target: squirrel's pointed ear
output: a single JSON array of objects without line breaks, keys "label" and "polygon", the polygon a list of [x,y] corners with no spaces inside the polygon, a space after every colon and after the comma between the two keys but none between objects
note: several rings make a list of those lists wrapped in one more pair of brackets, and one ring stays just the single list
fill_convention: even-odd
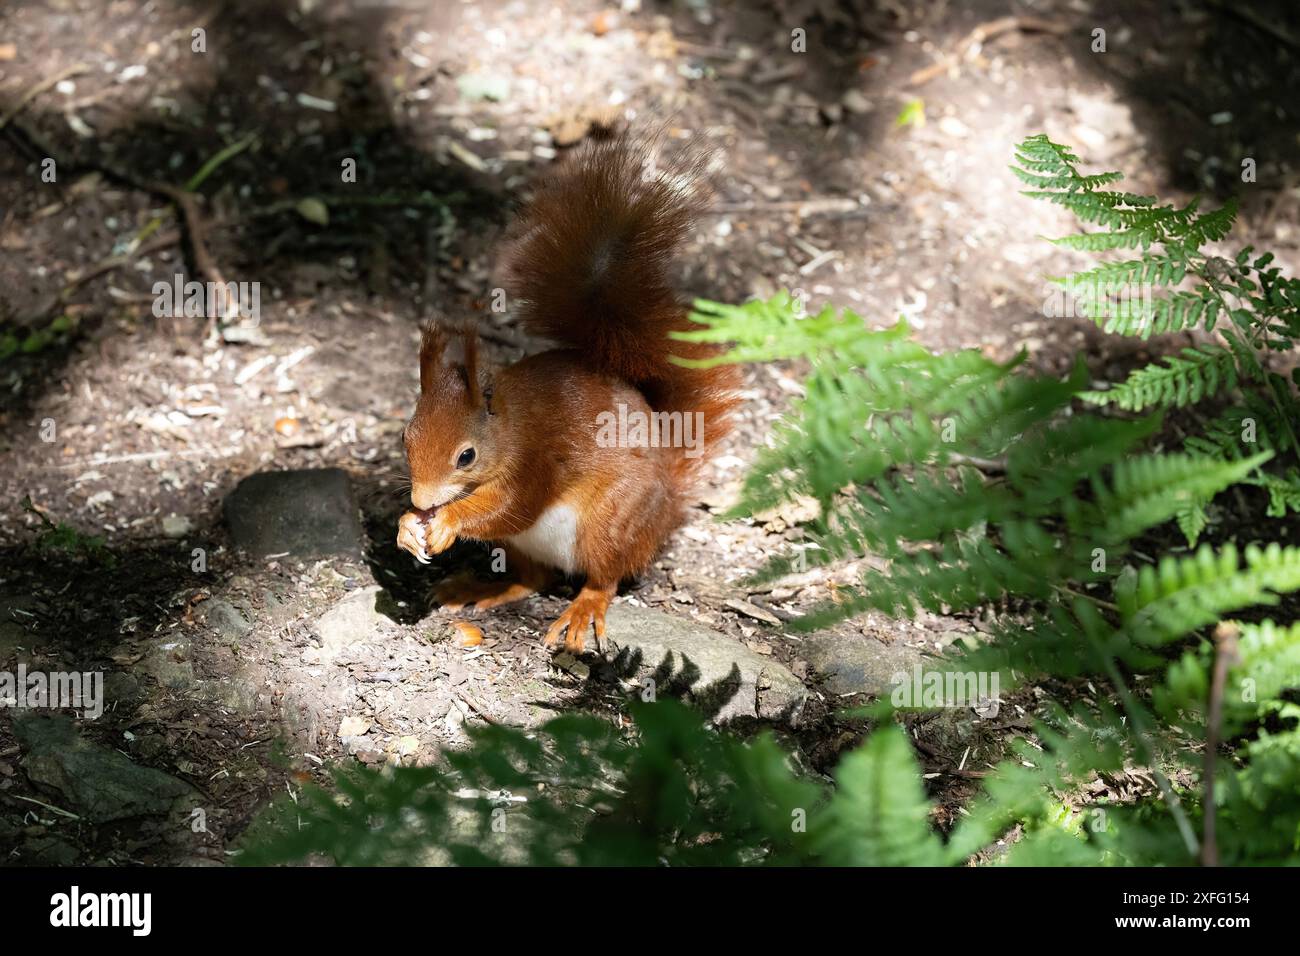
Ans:
[{"label": "squirrel's pointed ear", "polygon": [[473,408],[479,405],[483,398],[478,376],[478,334],[471,328],[449,329],[432,320],[423,330],[420,355],[420,371],[421,391],[455,390],[463,393]]},{"label": "squirrel's pointed ear", "polygon": [[435,321],[430,321],[422,331],[419,361],[420,375],[420,387],[422,392],[431,392],[438,386],[443,366],[443,356],[446,350],[448,340],[445,329]]},{"label": "squirrel's pointed ear", "polygon": [[469,327],[462,329],[449,348],[449,352],[455,355],[455,365],[464,382],[471,407],[478,407],[483,401],[482,385],[479,380],[478,363],[478,336],[475,330]]}]

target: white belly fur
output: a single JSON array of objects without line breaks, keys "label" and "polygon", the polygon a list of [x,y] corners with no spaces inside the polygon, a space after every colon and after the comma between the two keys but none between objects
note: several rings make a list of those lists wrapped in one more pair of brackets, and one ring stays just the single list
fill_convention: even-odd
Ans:
[{"label": "white belly fur", "polygon": [[577,512],[571,505],[557,504],[546,509],[535,523],[525,531],[507,539],[510,544],[528,556],[544,564],[559,568],[568,573],[574,573],[577,531]]}]

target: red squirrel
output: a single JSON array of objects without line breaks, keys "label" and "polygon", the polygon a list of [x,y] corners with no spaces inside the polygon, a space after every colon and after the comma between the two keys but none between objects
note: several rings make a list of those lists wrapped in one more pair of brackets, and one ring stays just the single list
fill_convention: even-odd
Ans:
[{"label": "red squirrel", "polygon": [[[477,333],[432,322],[424,331],[420,352],[420,397],[403,435],[410,472],[412,507],[399,521],[397,544],[424,563],[462,537],[504,546],[510,580],[483,583],[463,574],[444,581],[434,592],[443,607],[481,610],[524,598],[543,587],[554,570],[586,579],[582,590],[545,634],[545,646],[581,653],[589,629],[604,651],[606,610],[621,581],[642,574],[684,518],[688,491],[699,467],[726,432],[741,380],[734,365],[695,369],[671,363],[669,355],[700,359],[716,353],[713,346],[670,340],[668,332],[694,327],[670,283],[671,262],[708,195],[701,157],[655,175],[647,147],[621,137],[586,144],[543,180],[507,237],[504,257],[506,285],[525,329],[563,345],[490,373],[479,365]],[[678,426],[666,443],[641,427],[649,420]]]}]

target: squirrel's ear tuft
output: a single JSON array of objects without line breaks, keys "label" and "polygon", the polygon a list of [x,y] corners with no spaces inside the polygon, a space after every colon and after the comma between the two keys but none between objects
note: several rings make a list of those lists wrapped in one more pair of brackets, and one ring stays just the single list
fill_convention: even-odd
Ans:
[{"label": "squirrel's ear tuft", "polygon": [[478,378],[478,341],[476,331],[469,327],[450,329],[434,320],[423,329],[420,356],[420,379],[422,392],[449,391],[459,392],[464,395],[471,407],[476,407],[482,402],[482,393]]}]

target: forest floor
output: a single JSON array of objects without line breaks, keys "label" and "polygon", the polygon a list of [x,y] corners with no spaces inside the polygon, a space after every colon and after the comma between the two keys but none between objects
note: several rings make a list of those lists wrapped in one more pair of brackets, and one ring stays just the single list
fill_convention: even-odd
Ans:
[{"label": "forest floor", "polygon": [[[62,777],[64,752],[0,711],[0,849],[7,863],[224,863],[266,800],[327,775],[331,761],[428,762],[482,718],[529,727],[567,708],[615,714],[627,694],[616,673],[544,652],[539,638],[571,589],[476,617],[484,643],[463,649],[446,626],[464,616],[425,610],[428,587],[449,569],[486,560],[483,549],[459,545],[429,569],[394,548],[404,463],[399,435],[416,395],[418,326],[432,314],[478,318],[495,362],[539,348],[491,309],[495,241],[538,173],[610,118],[701,138],[727,156],[716,202],[682,257],[686,293],[729,302],[792,288],[884,327],[903,315],[931,348],[974,347],[1002,360],[1025,348],[1036,368],[1060,373],[1082,352],[1096,381],[1113,380],[1134,363],[1188,343],[1186,335],[1136,348],[1079,320],[1044,317],[1045,278],[1079,264],[1041,238],[1072,231],[1063,213],[1021,197],[1008,168],[1015,142],[1040,130],[1080,151],[1091,170],[1124,169],[1132,192],[1243,196],[1235,242],[1270,248],[1291,272],[1300,261],[1296,121],[1270,107],[1298,88],[1294,12],[1237,13],[1217,4],[878,2],[372,3],[349,0],[143,3],[132,0],[9,0],[0,11],[0,326],[19,351],[0,357],[0,669],[104,672],[107,711],[77,724],[75,751],[108,774],[149,767],[178,782],[202,818],[103,808],[102,796]],[[741,579],[796,540],[809,515],[797,507],[746,521],[719,522],[756,450],[800,387],[798,366],[749,366],[741,423],[703,482],[689,521],[651,571],[618,600],[690,622],[796,676],[811,695],[787,737],[810,772],[828,773],[865,728],[839,713],[909,662],[983,629],[980,617],[858,618],[812,640],[771,625],[825,600],[862,570],[848,565],[753,591]],[[348,472],[364,517],[360,551],[316,560],[253,558],[232,548],[221,504],[242,478],[257,472],[329,467]],[[940,816],[950,818],[1011,733],[1023,733],[1044,688],[1020,688],[996,716],[910,717]],[[227,281],[260,283],[261,323],[215,336],[201,318],[155,318],[153,283],[195,273],[194,222],[181,222],[166,198],[216,156],[221,161],[199,187],[202,246]],[[359,632],[332,645],[320,622],[331,613]],[[389,614],[356,603],[383,587]],[[1256,182],[1239,182],[1245,157],[1257,160]],[[357,160],[357,183],[339,182],[346,159]],[[807,52],[792,52],[792,29],[806,30]],[[1106,30],[1107,52],[1091,52],[1094,29]]]}]

